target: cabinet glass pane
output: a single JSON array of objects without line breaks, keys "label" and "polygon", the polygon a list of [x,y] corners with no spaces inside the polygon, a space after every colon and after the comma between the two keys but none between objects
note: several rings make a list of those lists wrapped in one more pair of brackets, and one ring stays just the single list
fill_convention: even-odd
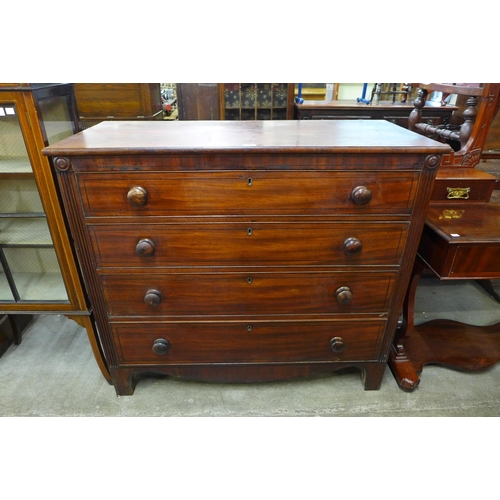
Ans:
[{"label": "cabinet glass pane", "polygon": [[27,173],[32,172],[31,166],[18,119],[16,109],[14,105],[5,105],[0,102],[0,174],[5,173]]},{"label": "cabinet glass pane", "polygon": [[73,123],[70,115],[68,98],[66,95],[61,97],[56,97],[40,100],[39,105],[47,137],[48,143],[52,144],[61,140],[74,134],[73,127]]},{"label": "cabinet glass pane", "polygon": [[282,107],[286,108],[288,99],[288,87],[286,83],[280,83],[275,85],[273,88],[273,102],[274,107]]},{"label": "cabinet glass pane", "polygon": [[37,218],[30,218],[28,217],[18,218],[0,217],[0,247],[15,246],[38,246],[42,245],[47,246],[51,246],[52,242],[46,219],[41,217]]},{"label": "cabinet glass pane", "polygon": [[56,254],[54,248],[13,248],[9,247],[2,250],[16,286],[20,301],[34,301],[38,302],[57,301],[67,301],[67,295],[61,274]]},{"label": "cabinet glass pane", "polygon": [[271,84],[267,83],[268,84],[257,83],[257,103],[258,107],[271,108],[272,104],[272,88]]},{"label": "cabinet glass pane", "polygon": [[288,100],[288,83],[227,83],[223,84],[224,96],[224,120],[283,120],[287,118]]},{"label": "cabinet glass pane", "polygon": [[233,83],[231,84],[225,84],[224,89],[224,100],[225,108],[235,108],[240,109],[240,85],[237,83]]},{"label": "cabinet glass pane", "polygon": [[239,86],[241,86],[241,101],[242,99],[241,106],[243,108],[255,108],[257,94],[255,84],[243,83]]},{"label": "cabinet glass pane", "polygon": [[[28,154],[15,105],[7,103],[0,103],[0,301],[8,302],[29,301],[39,302],[68,301],[68,297],[44,212],[37,185]],[[40,107],[50,117],[45,131],[51,141],[72,135],[73,131],[69,116],[66,97],[46,100]]]},{"label": "cabinet glass pane", "polygon": [[8,176],[0,176],[0,214],[21,214],[23,213],[30,214],[34,213],[39,214],[43,214],[43,209],[37,186],[33,176],[24,176],[20,177]]},{"label": "cabinet glass pane", "polygon": [[0,301],[10,301],[8,302],[14,301],[14,297],[12,292],[9,286],[8,281],[6,275],[3,271],[3,269],[0,265]]}]

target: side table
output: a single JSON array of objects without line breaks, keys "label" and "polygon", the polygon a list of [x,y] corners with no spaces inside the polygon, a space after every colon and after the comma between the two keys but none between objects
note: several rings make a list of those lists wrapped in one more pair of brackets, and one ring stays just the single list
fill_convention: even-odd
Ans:
[{"label": "side table", "polygon": [[467,370],[482,370],[500,361],[500,324],[488,326],[475,326],[444,319],[433,320],[420,325],[414,325],[414,303],[418,282],[426,267],[442,280],[471,279],[479,281],[496,300],[500,299],[489,285],[489,279],[500,279],[500,204],[488,203],[459,204],[435,203],[430,206],[404,304],[402,324],[395,337],[389,361],[389,365],[400,388],[407,391],[413,391],[420,383],[419,374],[425,364],[435,364]]}]

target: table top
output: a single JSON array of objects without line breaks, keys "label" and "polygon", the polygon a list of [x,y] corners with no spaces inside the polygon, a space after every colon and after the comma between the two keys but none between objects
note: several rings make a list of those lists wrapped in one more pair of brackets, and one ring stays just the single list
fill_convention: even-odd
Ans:
[{"label": "table top", "polygon": [[467,243],[474,244],[500,244],[500,204],[491,203],[455,204],[443,203],[430,205],[427,214],[426,224],[439,235],[451,244],[463,244]]},{"label": "table top", "polygon": [[134,154],[217,153],[246,153],[250,151],[264,153],[337,153],[446,154],[452,151],[450,147],[384,120],[348,120],[316,121],[285,120],[275,121],[105,121],[65,139],[44,149],[43,154],[51,156]]}]

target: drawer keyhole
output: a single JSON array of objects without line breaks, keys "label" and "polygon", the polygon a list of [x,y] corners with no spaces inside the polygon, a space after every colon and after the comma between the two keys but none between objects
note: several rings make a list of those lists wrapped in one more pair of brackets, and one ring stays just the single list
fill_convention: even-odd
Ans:
[{"label": "drawer keyhole", "polygon": [[248,186],[252,186],[252,178],[248,178],[247,183]]},{"label": "drawer keyhole", "polygon": [[248,236],[251,236],[253,231],[252,228],[248,228],[247,231]]}]

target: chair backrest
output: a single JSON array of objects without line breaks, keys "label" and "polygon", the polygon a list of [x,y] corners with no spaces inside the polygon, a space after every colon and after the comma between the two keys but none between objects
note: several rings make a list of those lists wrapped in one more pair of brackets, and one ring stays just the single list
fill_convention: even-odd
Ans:
[{"label": "chair backrest", "polygon": [[[489,128],[500,106],[500,83],[468,84],[441,84],[435,83],[427,84],[415,83],[411,85],[419,88],[415,102],[415,107],[409,117],[409,129],[442,141],[449,141],[456,151],[443,159],[442,166],[474,167],[479,163]],[[450,127],[434,126],[428,125],[422,122],[422,109],[425,104],[427,97],[432,91],[443,92],[443,99],[452,94],[457,94],[457,104],[460,108],[454,113],[453,122]]]}]

